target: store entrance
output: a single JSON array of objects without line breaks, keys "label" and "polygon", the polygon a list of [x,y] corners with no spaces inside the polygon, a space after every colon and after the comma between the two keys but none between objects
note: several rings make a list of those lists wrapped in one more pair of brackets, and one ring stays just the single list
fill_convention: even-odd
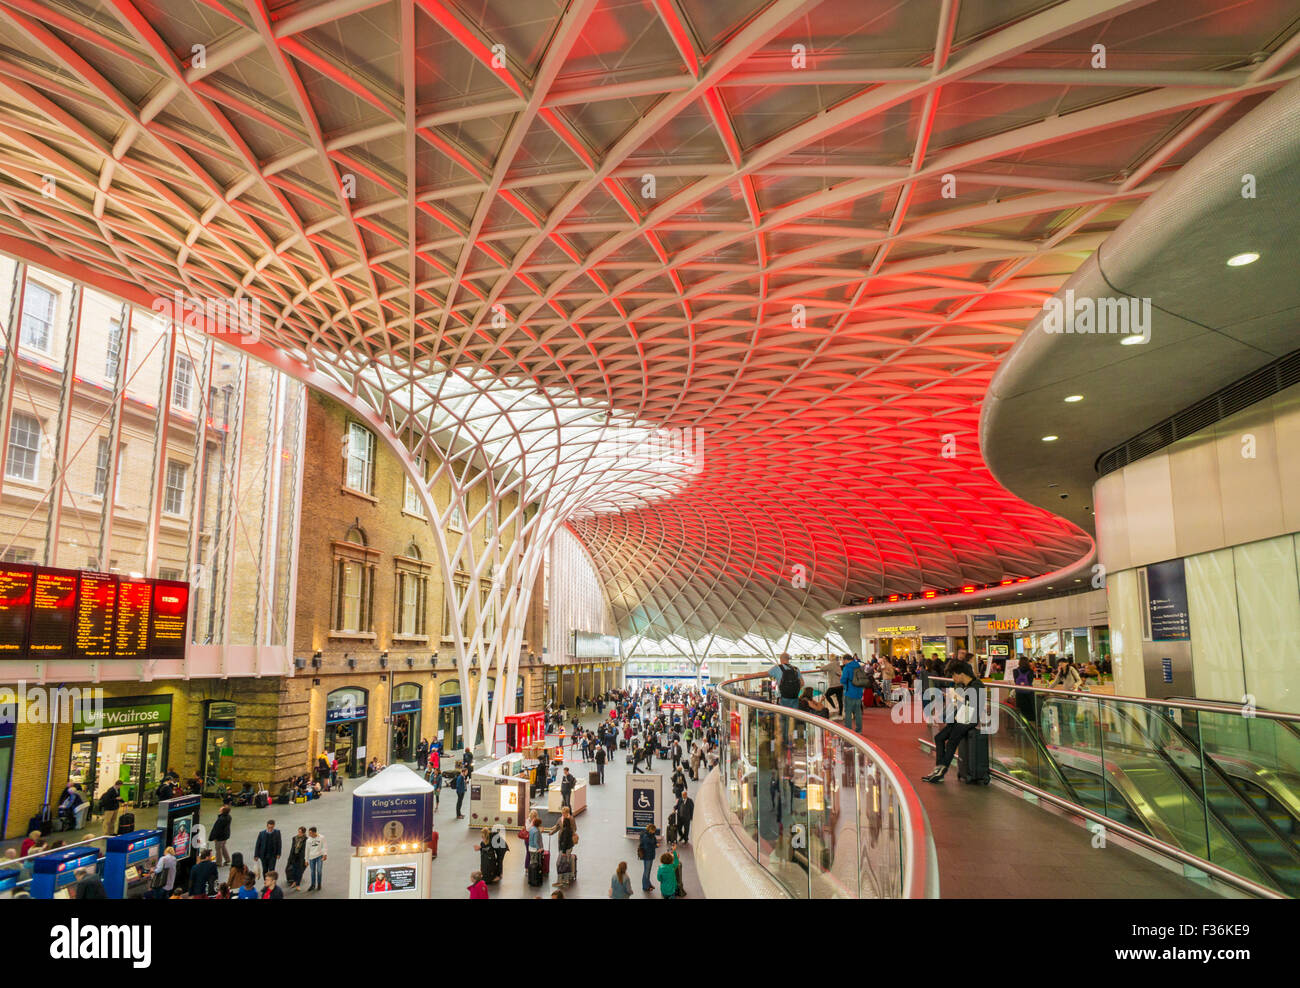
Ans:
[{"label": "store entrance", "polygon": [[390,755],[390,764],[415,760],[415,750],[418,743],[418,714],[412,713],[395,714],[392,719],[392,749]]},{"label": "store entrance", "polygon": [[123,780],[121,795],[126,802],[139,802],[150,797],[160,783],[165,768],[166,740],[165,728],[142,731],[127,731],[95,736],[74,735],[68,779],[80,784],[88,801],[96,797],[116,779]]},{"label": "store entrance", "polygon": [[348,777],[356,777],[364,772],[364,764],[358,766],[359,750],[358,739],[365,736],[365,721],[350,721],[327,725],[325,736],[325,750],[333,752],[338,764],[340,774],[346,773]]}]

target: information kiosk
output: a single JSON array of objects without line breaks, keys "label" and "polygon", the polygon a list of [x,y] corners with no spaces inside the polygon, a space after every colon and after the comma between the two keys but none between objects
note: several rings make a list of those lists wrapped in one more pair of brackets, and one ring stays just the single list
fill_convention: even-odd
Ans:
[{"label": "information kiosk", "polygon": [[467,823],[470,828],[494,827],[519,828],[527,822],[530,806],[530,771],[522,754],[514,753],[476,767],[470,781]]},{"label": "information kiosk", "polygon": [[75,885],[77,869],[83,867],[98,868],[99,849],[92,845],[56,849],[37,858],[33,863],[33,879],[31,885],[31,896],[38,899],[71,898],[71,886]]},{"label": "information kiosk", "polygon": [[107,839],[104,863],[103,882],[109,898],[142,898],[147,893],[151,873],[161,855],[165,832],[159,829],[132,832]]},{"label": "information kiosk", "polygon": [[434,802],[433,787],[405,765],[395,763],[354,789],[351,841],[354,853],[350,863],[349,897],[355,899],[426,899],[430,897],[432,860],[431,847]]}]

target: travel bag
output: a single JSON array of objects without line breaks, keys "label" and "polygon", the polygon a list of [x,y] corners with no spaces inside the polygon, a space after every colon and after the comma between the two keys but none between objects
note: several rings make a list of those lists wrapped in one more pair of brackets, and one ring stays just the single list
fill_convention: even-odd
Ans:
[{"label": "travel bag", "polygon": [[966,734],[959,743],[958,752],[958,779],[965,783],[988,785],[991,780],[989,742],[988,735],[977,729]]}]

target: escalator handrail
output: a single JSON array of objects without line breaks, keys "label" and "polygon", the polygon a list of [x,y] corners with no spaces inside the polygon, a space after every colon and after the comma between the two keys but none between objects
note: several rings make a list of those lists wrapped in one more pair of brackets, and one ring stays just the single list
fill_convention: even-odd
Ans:
[{"label": "escalator handrail", "polygon": [[718,691],[735,703],[799,720],[835,735],[862,754],[868,760],[875,763],[898,796],[903,828],[907,838],[907,854],[903,869],[902,893],[904,898],[934,898],[937,885],[937,864],[932,858],[934,847],[927,820],[918,795],[894,761],[877,745],[865,738],[826,718],[737,693],[727,688],[749,680],[759,680],[769,678],[765,671],[726,680],[717,686]]},{"label": "escalator handrail", "polygon": [[[1209,751],[1165,710],[1159,710],[1158,715],[1165,724],[1173,730],[1174,734],[1199,754],[1202,765],[1215,775],[1217,780],[1265,830],[1269,832],[1286,851],[1295,863],[1300,864],[1300,850],[1289,836],[1280,831],[1269,817],[1233,784],[1228,774],[1218,763],[1213,753]],[[1221,814],[1211,806],[1208,790],[1202,797],[1207,813],[1213,813],[1224,829],[1236,836]],[[1277,877],[1271,866],[1260,860],[1249,844],[1237,841],[1262,870]],[[1162,748],[1160,752],[1181,775],[1184,771]],[[1192,780],[1188,783],[1194,787]]]},{"label": "escalator handrail", "polygon": [[[1211,820],[1216,824],[1219,832],[1252,864],[1264,875],[1281,884],[1272,868],[1262,861],[1252,848],[1223,818],[1221,814],[1211,803],[1207,792],[1197,792],[1194,782],[1187,773],[1154,738],[1144,725],[1137,723],[1131,712],[1121,707],[1116,712],[1133,726],[1150,746],[1148,750],[1159,759],[1182,786],[1186,796],[1201,807],[1206,823],[1207,859],[1210,852],[1211,836],[1209,830]],[[1229,784],[1228,789],[1242,802],[1247,803],[1247,809],[1258,818],[1261,814]],[[1162,722],[1170,722],[1167,711],[1156,711]],[[1197,750],[1205,754],[1197,744]],[[1186,735],[1178,734],[1186,740]]]},{"label": "escalator handrail", "polygon": [[1057,781],[1074,802],[1083,802],[1077,790],[1066,776],[1062,768],[1048,750],[1040,735],[1040,731],[1037,724],[1031,725],[1013,701],[1008,700],[1002,704],[1003,710],[1001,715],[1012,714],[1014,719],[1018,719],[1022,725],[1023,732],[1029,739],[1039,757],[1054,770]]},{"label": "escalator handrail", "polygon": [[[1001,680],[980,680],[986,688],[997,688],[1010,691],[1025,691],[1069,697],[1077,700],[1082,698],[1129,703],[1158,707],[1196,710],[1214,713],[1235,713],[1246,718],[1240,706],[1211,702],[1136,697],[1085,690],[1065,690],[1047,687],[1027,686]],[[1250,719],[1277,721],[1300,727],[1300,715],[1254,708],[1249,716]],[[930,682],[948,685],[954,682],[948,677],[930,675]]]},{"label": "escalator handrail", "polygon": [[[1170,720],[1169,708],[1202,709],[1217,713],[1231,712],[1232,708],[1189,701],[1152,700],[1144,698],[1131,698],[1099,693],[1028,686],[994,680],[981,682],[986,686],[999,686],[1008,691],[1024,690],[1064,697],[1075,703],[1097,700],[1099,704],[1113,700],[1120,704],[1132,702],[1157,708],[1161,720]],[[1196,795],[1183,773],[1162,749],[1153,748],[1153,753],[1167,763],[1175,778],[1204,808],[1207,818],[1212,818],[1233,843],[1258,867],[1271,876],[1272,870],[1263,866],[1213,809],[1208,800]],[[1230,875],[1233,882],[1255,894],[1264,887],[1250,879],[1224,869],[1173,844],[1148,835],[1140,835],[1143,842],[1164,849],[1176,850],[1177,856],[1197,862],[1197,866],[1225,879]],[[1140,832],[1091,811],[1081,803],[1070,803],[1056,796],[1051,802],[1060,805],[1067,805],[1112,827],[1122,827],[1126,835],[1135,838]],[[995,770],[995,774],[1038,794],[1050,795],[1027,783]],[[1300,721],[1300,715],[1271,715],[1274,720]],[[1131,721],[1132,714],[1122,706],[1116,706],[1115,711]],[[931,683],[947,684],[953,681],[946,677],[931,677]]]}]

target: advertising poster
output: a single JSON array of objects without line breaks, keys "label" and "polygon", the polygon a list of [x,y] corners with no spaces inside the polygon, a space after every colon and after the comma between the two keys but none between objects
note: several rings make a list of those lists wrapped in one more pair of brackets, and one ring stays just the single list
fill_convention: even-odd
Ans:
[{"label": "advertising poster", "polygon": [[391,866],[367,866],[365,874],[365,892],[366,896],[413,891],[418,888],[418,865],[393,865]]},{"label": "advertising poster", "polygon": [[173,826],[172,845],[178,858],[189,855],[193,825],[193,816],[185,815],[175,819]]}]

